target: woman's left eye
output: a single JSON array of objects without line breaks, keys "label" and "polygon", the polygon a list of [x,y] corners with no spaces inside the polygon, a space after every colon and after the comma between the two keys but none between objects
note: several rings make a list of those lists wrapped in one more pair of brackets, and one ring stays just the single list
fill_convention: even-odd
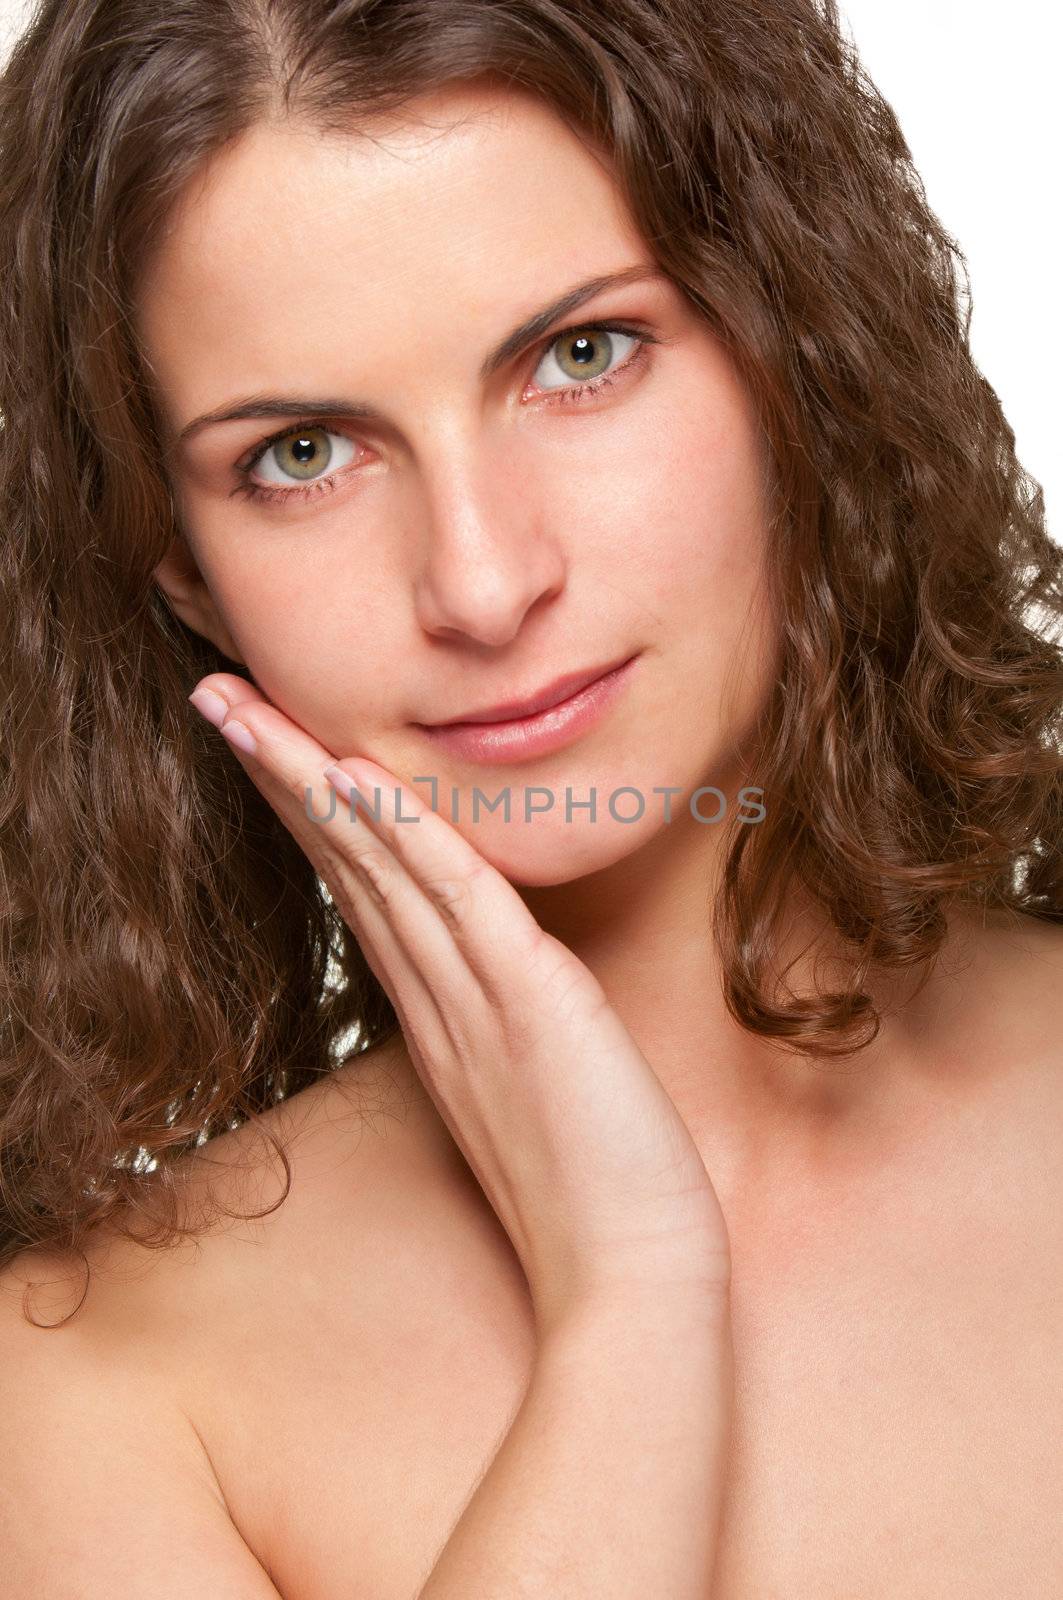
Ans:
[{"label": "woman's left eye", "polygon": [[[648,342],[656,342],[652,335],[620,327],[593,324],[567,331],[555,337],[546,350],[535,375],[535,381],[549,393],[552,387],[538,375],[545,371],[559,373],[561,381],[557,386],[557,400],[577,400],[610,384],[615,374],[634,364]],[[617,355],[625,358],[615,364]]]},{"label": "woman's left eye", "polygon": [[[357,453],[359,446],[350,436],[332,431],[318,422],[300,423],[261,442],[237,468],[240,481],[232,492],[256,501],[275,502],[301,500],[337,488],[344,468]],[[593,323],[572,328],[552,337],[532,378],[547,405],[581,402],[612,384],[618,376],[640,365],[648,345],[660,342],[652,332],[617,325]],[[550,384],[550,376],[560,375],[560,383]],[[272,467],[274,476],[262,469]],[[257,467],[261,476],[251,477]]]}]

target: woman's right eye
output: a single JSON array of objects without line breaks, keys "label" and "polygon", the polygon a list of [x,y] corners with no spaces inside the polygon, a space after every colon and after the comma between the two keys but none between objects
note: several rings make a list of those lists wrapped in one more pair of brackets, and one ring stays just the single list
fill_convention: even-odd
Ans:
[{"label": "woman's right eye", "polygon": [[[357,447],[352,439],[321,426],[314,425],[289,430],[264,442],[238,470],[247,475],[250,486],[259,488],[263,477],[266,484],[296,486],[318,482],[330,468],[333,472],[348,464],[355,454]],[[259,480],[249,479],[251,469],[258,467]]]}]

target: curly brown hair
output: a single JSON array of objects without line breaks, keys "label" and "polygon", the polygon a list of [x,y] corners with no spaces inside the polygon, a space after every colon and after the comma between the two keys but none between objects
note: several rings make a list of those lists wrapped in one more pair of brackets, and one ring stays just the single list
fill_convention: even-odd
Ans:
[{"label": "curly brown hair", "polygon": [[[190,177],[227,141],[266,117],[290,116],[322,132],[342,131],[448,83],[483,77],[532,91],[608,154],[637,226],[659,263],[726,345],[759,411],[775,479],[770,576],[784,655],[755,751],[766,820],[730,831],[713,930],[727,1005],[743,1028],[814,1058],[850,1053],[871,1042],[881,1020],[863,986],[870,967],[921,969],[941,948],[949,905],[962,901],[1062,921],[1063,553],[1046,534],[1042,493],[1017,463],[1013,434],[969,350],[970,295],[963,256],[930,210],[894,114],[864,73],[830,0],[43,0],[0,78],[0,509],[3,517],[0,1050],[0,1264],[29,1244],[80,1249],[102,1221],[158,1246],[188,1233],[177,1206],[176,1158],[398,1031],[396,1013],[303,851],[185,698],[202,675],[240,668],[173,615],[152,578],[177,529],[156,411],[132,327],[136,276]],[[850,951],[849,983],[839,993],[780,994],[771,980],[779,917],[795,885],[812,895]]]}]

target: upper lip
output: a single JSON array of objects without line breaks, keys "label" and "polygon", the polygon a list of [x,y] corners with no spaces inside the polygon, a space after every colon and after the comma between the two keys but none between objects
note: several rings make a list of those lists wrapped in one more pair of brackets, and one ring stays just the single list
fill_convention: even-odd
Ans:
[{"label": "upper lip", "polygon": [[439,727],[462,723],[482,723],[508,720],[531,715],[557,705],[606,674],[625,664],[631,657],[629,655],[606,664],[564,675],[528,697],[466,712],[455,718],[421,725],[431,727]]}]

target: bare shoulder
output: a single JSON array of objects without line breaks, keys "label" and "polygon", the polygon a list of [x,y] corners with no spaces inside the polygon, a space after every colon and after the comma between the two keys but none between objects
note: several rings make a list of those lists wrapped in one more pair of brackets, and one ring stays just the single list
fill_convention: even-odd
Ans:
[{"label": "bare shoulder", "polygon": [[373,1308],[387,1306],[389,1286],[415,1282],[420,1256],[443,1229],[449,1195],[463,1194],[463,1161],[421,1084],[399,1035],[255,1118],[204,1145],[182,1173],[183,1218],[206,1220],[162,1247],[105,1227],[91,1235],[83,1255],[27,1249],[0,1271],[0,1369],[21,1374],[18,1402],[43,1417],[54,1395],[84,1387],[81,1408],[97,1408],[100,1425],[129,1410],[154,1419],[154,1435],[174,1442],[177,1462],[206,1463],[195,1425],[261,1363],[264,1382],[278,1343],[307,1331],[358,1359],[357,1341],[373,1334]]},{"label": "bare shoulder", "polygon": [[[417,1301],[425,1263],[438,1256],[463,1188],[462,1161],[413,1069],[400,1037],[201,1149],[188,1188],[210,1190],[229,1212],[199,1234],[161,1250],[100,1229],[80,1260],[38,1250],[24,1252],[0,1274],[0,1451],[6,1462],[0,1541],[14,1550],[18,1577],[12,1595],[65,1592],[75,1573],[54,1565],[60,1546],[97,1573],[101,1594],[136,1587],[148,1561],[156,1571],[160,1551],[182,1549],[171,1592],[263,1597],[274,1595],[267,1528],[285,1489],[283,1453],[262,1430],[289,1407],[293,1429],[317,1398],[326,1417],[336,1398],[311,1387],[321,1372],[341,1373],[351,1394],[373,1385],[358,1381],[388,1348],[388,1323]],[[301,1392],[279,1381],[292,1369],[303,1372]]]},{"label": "bare shoulder", "polygon": [[[1010,958],[1007,969],[1011,977],[1014,1002],[1021,1016],[1031,1067],[1044,1073],[1046,1084],[1058,1089],[1063,1078],[1063,924],[1024,916],[1018,926],[1011,925],[1001,934]],[[1062,1095],[1056,1103],[1063,1110]]]},{"label": "bare shoulder", "polygon": [[91,1236],[82,1258],[58,1252],[25,1251],[0,1273],[0,1338],[31,1341],[50,1331],[53,1350],[95,1346],[100,1352],[147,1348],[153,1326],[184,1327],[177,1308],[216,1297],[218,1314],[270,1273],[279,1289],[288,1261],[306,1276],[317,1253],[362,1240],[376,1215],[395,1219],[397,1197],[435,1164],[457,1166],[456,1153],[398,1035],[222,1136],[215,1137],[177,1165],[182,1215],[189,1235],[159,1247],[133,1233],[102,1227]]},{"label": "bare shoulder", "polygon": [[1063,1075],[1063,923],[1005,911],[978,913],[968,910],[954,914],[955,939],[945,966],[948,1014],[959,1039],[969,1048],[981,1041],[984,1048],[976,1053],[993,1057],[1009,1076],[1038,1077],[1047,1083]]},{"label": "bare shoulder", "polygon": [[1063,920],[1054,920],[1027,914],[1002,911],[996,911],[981,919],[981,924],[995,939],[1002,956],[1005,952],[1014,964],[1013,976],[1020,972],[1028,974],[1035,992],[1043,989],[1043,985],[1050,980],[1063,978]]},{"label": "bare shoulder", "polygon": [[271,1109],[201,1147],[185,1177],[189,1214],[207,1217],[206,1225],[160,1248],[103,1228],[86,1244],[84,1259],[27,1250],[0,1273],[0,1366],[25,1375],[21,1402],[29,1406],[80,1386],[90,1391],[99,1422],[129,1413],[157,1419],[154,1436],[174,1443],[174,1463],[207,1472],[219,1497],[254,1482],[261,1469],[245,1454],[224,1459],[288,1364],[277,1352],[316,1351],[334,1372],[346,1372],[354,1392],[415,1318],[444,1330],[462,1316],[470,1273],[509,1269],[499,1225],[412,1064],[399,1034]]},{"label": "bare shoulder", "polygon": [[1030,916],[997,911],[984,916],[969,913],[946,970],[943,1001],[946,1072],[943,1079],[955,1116],[963,1118],[964,1146],[976,1166],[992,1183],[1001,1205],[1046,1251],[1046,1268],[1055,1274],[1063,1257],[1063,925]]}]

